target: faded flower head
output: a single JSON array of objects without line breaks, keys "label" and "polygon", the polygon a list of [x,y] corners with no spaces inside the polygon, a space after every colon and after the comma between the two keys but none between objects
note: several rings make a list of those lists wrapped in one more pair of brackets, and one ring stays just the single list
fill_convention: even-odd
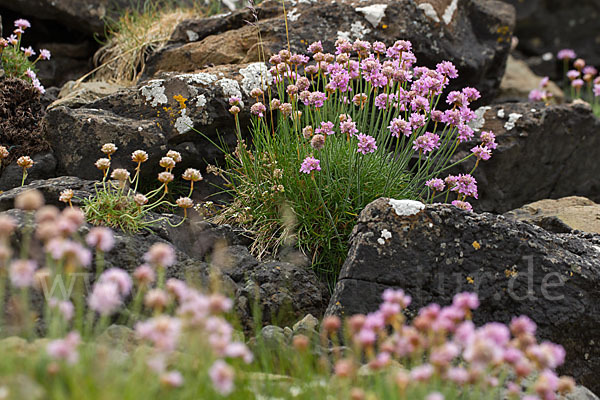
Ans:
[{"label": "faded flower head", "polygon": [[182,161],[182,157],[180,153],[176,151],[172,150],[169,150],[166,155],[166,156],[171,158],[172,159],[177,163],[178,163]]},{"label": "faded flower head", "polygon": [[99,169],[103,171],[109,170],[111,163],[110,159],[106,158],[100,158],[95,162],[95,166]]},{"label": "faded flower head", "polygon": [[34,164],[34,161],[28,156],[20,156],[17,161],[17,165],[21,167],[22,168],[27,169],[31,168]]},{"label": "faded flower head", "polygon": [[137,150],[132,153],[132,161],[138,163],[143,163],[147,161],[148,159],[148,153],[142,150]]},{"label": "faded flower head", "polygon": [[173,158],[169,157],[162,157],[159,163],[160,166],[168,170],[170,170],[174,168],[176,164],[175,160]]},{"label": "faded flower head", "polygon": [[186,180],[194,182],[203,180],[203,178],[199,170],[191,168],[187,168],[189,169],[186,169],[182,176],[184,180]]},{"label": "faded flower head", "polygon": [[193,200],[191,198],[187,197],[180,197],[180,198],[176,200],[176,204],[180,207],[185,209],[190,208],[194,206]]},{"label": "faded flower head", "polygon": [[133,199],[135,203],[138,207],[142,207],[144,205],[148,203],[148,198],[144,195],[139,193],[135,195]]},{"label": "faded flower head", "polygon": [[9,155],[9,151],[4,146],[0,146],[0,160],[3,159],[7,158]]},{"label": "faded flower head", "polygon": [[176,260],[175,250],[170,245],[163,243],[154,243],[144,255],[144,260],[156,267],[161,267],[165,268],[170,266],[174,264]]},{"label": "faded flower head", "polygon": [[28,190],[18,195],[15,200],[15,207],[27,211],[33,211],[38,209],[44,205],[45,201],[43,194],[39,191],[34,189],[32,190]]},{"label": "faded flower head", "polygon": [[113,247],[115,242],[113,233],[111,229],[104,227],[93,227],[90,231],[86,237],[86,243],[91,247],[93,247],[101,251],[106,252],[110,251]]},{"label": "faded flower head", "polygon": [[127,170],[122,168],[118,168],[113,171],[111,175],[111,178],[117,180],[121,182],[123,182],[129,179],[130,175],[130,174]]},{"label": "faded flower head", "polygon": [[109,157],[116,152],[118,148],[115,144],[111,143],[106,143],[101,147],[101,151]]},{"label": "faded flower head", "polygon": [[174,180],[174,176],[172,173],[168,172],[162,172],[158,174],[158,179],[161,183],[166,184],[167,184],[173,181]]},{"label": "faded flower head", "polygon": [[34,276],[37,266],[36,262],[32,260],[15,260],[10,264],[9,271],[9,276],[11,283],[14,287],[21,288],[29,287],[33,284]]}]

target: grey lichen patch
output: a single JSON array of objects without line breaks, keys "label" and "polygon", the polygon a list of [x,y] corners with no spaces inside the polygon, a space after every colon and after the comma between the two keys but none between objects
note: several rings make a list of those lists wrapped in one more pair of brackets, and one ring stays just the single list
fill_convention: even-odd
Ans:
[{"label": "grey lichen patch", "polygon": [[191,130],[193,126],[193,120],[188,116],[187,115],[187,109],[182,109],[180,115],[175,122],[174,126],[177,131],[179,134],[183,134]]},{"label": "grey lichen patch", "polygon": [[439,23],[440,21],[439,17],[436,11],[433,6],[429,3],[422,3],[417,6],[417,7],[423,11],[425,15],[426,16],[431,19],[435,22]]},{"label": "grey lichen patch", "polygon": [[196,107],[200,108],[204,107],[207,103],[207,100],[204,94],[200,94],[195,98],[196,102]]},{"label": "grey lichen patch", "polygon": [[458,4],[458,0],[452,0],[452,2],[446,9],[442,17],[443,20],[446,25],[450,24],[450,23],[457,8]]},{"label": "grey lichen patch", "polygon": [[227,78],[222,78],[216,82],[216,85],[220,86],[222,90],[223,95],[225,98],[236,97],[242,98],[242,94],[238,82],[235,80]]},{"label": "grey lichen patch", "polygon": [[389,205],[393,208],[397,215],[402,216],[408,216],[416,214],[425,208],[424,204],[418,201],[412,200],[407,200],[405,199],[401,200],[393,199],[389,199]]},{"label": "grey lichen patch", "polygon": [[287,17],[289,21],[294,22],[298,20],[301,15],[297,10],[297,8],[293,8],[288,14]]},{"label": "grey lichen patch", "polygon": [[264,89],[273,82],[273,77],[269,71],[265,63],[259,62],[250,64],[246,67],[239,70],[239,72],[242,76],[241,87],[245,94],[249,96],[251,91],[255,88],[260,88]]},{"label": "grey lichen patch", "polygon": [[217,76],[213,74],[207,73],[196,73],[192,74],[182,74],[177,76],[177,78],[189,84],[198,84],[206,86],[212,84],[217,80]]},{"label": "grey lichen patch", "polygon": [[475,119],[473,119],[468,125],[474,130],[472,131],[478,132],[484,126],[486,121],[484,117],[486,112],[492,108],[489,106],[485,106],[483,107],[479,107],[475,112]]},{"label": "grey lichen patch", "polygon": [[169,101],[165,93],[164,80],[150,80],[147,85],[141,87],[140,90],[141,94],[145,97],[146,101],[150,103],[152,107],[156,107],[160,104],[165,104]]},{"label": "grey lichen patch", "polygon": [[377,28],[384,16],[388,5],[386,4],[375,4],[367,6],[356,8],[356,11],[362,13],[367,21],[375,28]]},{"label": "grey lichen patch", "polygon": [[504,128],[507,130],[512,130],[515,126],[516,123],[518,119],[522,117],[522,114],[514,113],[510,113],[508,117],[508,121],[504,124]]},{"label": "grey lichen patch", "polygon": [[360,40],[364,38],[364,36],[371,32],[371,29],[366,27],[361,21],[356,21],[351,25],[350,32],[344,31],[337,31],[337,39],[345,39],[351,41],[355,39],[359,39]]}]

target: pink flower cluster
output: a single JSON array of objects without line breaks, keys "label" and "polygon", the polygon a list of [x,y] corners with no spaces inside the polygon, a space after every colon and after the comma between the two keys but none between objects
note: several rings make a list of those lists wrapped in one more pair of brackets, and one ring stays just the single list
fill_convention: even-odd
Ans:
[{"label": "pink flower cluster", "polygon": [[[471,320],[472,311],[479,307],[479,297],[473,293],[462,293],[455,296],[451,305],[444,308],[434,303],[421,309],[409,326],[402,312],[410,305],[411,298],[401,290],[386,289],[383,294],[383,302],[377,311],[366,315],[355,315],[346,322],[356,351],[367,357],[369,367],[376,371],[391,365],[393,360],[399,361],[401,365],[413,365],[409,370],[401,369],[395,373],[394,380],[403,392],[422,383],[443,382],[465,388],[475,385],[481,388],[492,389],[502,384],[510,398],[525,398],[526,393],[536,393],[528,399],[556,400],[558,393],[568,392],[574,385],[572,378],[557,376],[553,370],[564,362],[565,352],[561,346],[547,342],[537,343],[535,338],[536,324],[525,316],[514,318],[509,325],[492,322],[477,328]],[[342,358],[335,366],[335,374],[346,377],[351,369],[350,360]],[[444,399],[440,393],[431,393],[427,399]],[[521,387],[527,378],[531,379],[530,387]],[[403,360],[414,360],[407,364]]]}]

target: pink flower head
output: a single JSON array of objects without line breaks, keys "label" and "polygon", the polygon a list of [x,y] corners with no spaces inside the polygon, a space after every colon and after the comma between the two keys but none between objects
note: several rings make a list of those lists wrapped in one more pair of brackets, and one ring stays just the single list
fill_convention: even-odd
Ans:
[{"label": "pink flower head", "polygon": [[83,267],[87,267],[91,264],[92,256],[91,251],[79,243],[71,240],[67,240],[56,238],[49,241],[46,245],[46,249],[55,260],[65,260],[68,262],[72,262]]},{"label": "pink flower head", "polygon": [[222,360],[216,360],[209,370],[209,376],[212,382],[214,389],[219,393],[224,396],[229,395],[234,389],[234,379],[235,373],[234,369]]},{"label": "pink flower head", "polygon": [[104,316],[107,316],[112,314],[118,309],[122,302],[118,285],[113,282],[100,283],[95,284],[92,293],[88,299],[88,303],[91,309]]},{"label": "pink flower head", "polygon": [[361,133],[357,135],[358,141],[358,147],[357,152],[358,152],[364,155],[368,153],[372,153],[376,151],[377,147],[375,139],[372,136]]},{"label": "pink flower head", "polygon": [[358,133],[358,129],[356,127],[356,122],[352,121],[353,120],[349,117],[343,121],[340,122],[340,132],[346,135],[352,136]]},{"label": "pink flower head", "polygon": [[436,71],[441,74],[449,78],[453,79],[458,77],[458,72],[456,68],[451,61],[444,61],[436,65]]},{"label": "pink flower head", "polygon": [[576,79],[571,82],[572,87],[579,89],[584,86],[585,82],[581,79]]},{"label": "pink flower head", "polygon": [[144,260],[152,265],[152,266],[166,268],[172,266],[176,261],[176,256],[175,251],[172,246],[165,243],[154,243],[144,255]]},{"label": "pink flower head", "polygon": [[567,76],[570,80],[574,80],[576,79],[580,76],[580,72],[576,70],[570,70],[567,72]]},{"label": "pink flower head", "polygon": [[593,88],[593,92],[595,97],[600,97],[600,84],[595,84]]},{"label": "pink flower head", "polygon": [[244,362],[248,364],[252,362],[253,358],[253,354],[244,343],[238,342],[235,342],[228,344],[225,350],[225,356],[233,358],[239,358],[244,360]]},{"label": "pink flower head", "polygon": [[529,100],[534,102],[539,101],[544,101],[547,97],[548,93],[544,90],[536,89],[532,89],[529,93],[528,98]]},{"label": "pink flower head", "polygon": [[374,344],[376,340],[376,335],[374,331],[370,329],[366,328],[362,328],[358,333],[355,338],[355,341],[359,344],[364,347],[370,346]]},{"label": "pink flower head", "polygon": [[457,384],[462,385],[468,382],[469,378],[469,374],[467,370],[461,367],[450,367],[446,373],[446,378],[451,381]]},{"label": "pink flower head", "polygon": [[35,72],[29,68],[28,68],[26,72],[25,73],[26,76],[33,80],[38,78]]},{"label": "pink flower head", "polygon": [[242,100],[240,97],[236,96],[233,96],[229,98],[229,104],[232,106],[243,106]]},{"label": "pink flower head", "polygon": [[182,327],[182,323],[180,319],[164,315],[159,315],[159,316],[140,322],[135,325],[135,332],[141,339],[150,341],[158,350],[168,352],[175,350],[179,339]]},{"label": "pink flower head", "polygon": [[582,71],[584,75],[591,75],[592,77],[596,75],[598,72],[598,70],[593,66],[586,66]]},{"label": "pink flower head", "polygon": [[440,192],[444,190],[445,186],[443,179],[435,178],[427,181],[426,181],[425,185],[429,188],[435,191]]},{"label": "pink flower head", "polygon": [[388,95],[384,93],[380,93],[375,99],[375,106],[380,110],[385,109],[387,108],[388,100]]},{"label": "pink flower head", "polygon": [[163,373],[160,377],[160,380],[161,384],[166,385],[164,386],[175,388],[173,387],[178,387],[182,386],[184,381],[183,377],[179,371],[169,371],[171,372],[167,372]]},{"label": "pink flower head", "polygon": [[113,283],[117,285],[119,292],[121,296],[125,296],[129,294],[133,285],[132,281],[128,273],[122,269],[116,268],[111,268],[102,273],[99,279],[99,284],[108,283]]},{"label": "pink flower head", "polygon": [[72,319],[74,312],[74,308],[73,304],[69,301],[62,301],[55,298],[50,298],[48,301],[50,307],[54,309],[58,310],[63,317],[65,321],[69,321]]},{"label": "pink flower head", "polygon": [[416,113],[412,113],[409,118],[409,121],[412,128],[415,129],[419,128],[425,125],[426,122],[425,117],[423,114]]},{"label": "pink flower head", "polygon": [[33,284],[34,276],[37,266],[36,262],[32,260],[15,260],[10,264],[9,271],[9,275],[11,283],[14,287],[21,288],[29,287]]},{"label": "pink flower head", "polygon": [[300,172],[308,174],[312,172],[313,170],[320,171],[321,169],[320,164],[320,160],[310,156],[309,156],[304,159],[304,160],[300,168]]},{"label": "pink flower head", "polygon": [[472,211],[472,207],[470,203],[468,202],[458,200],[454,200],[451,204],[456,207],[466,211]]},{"label": "pink flower head", "polygon": [[469,126],[465,124],[462,123],[458,125],[458,138],[460,143],[470,140],[473,136],[473,129]]},{"label": "pink flower head", "polygon": [[432,376],[434,372],[434,371],[433,367],[429,364],[423,364],[425,365],[418,366],[412,369],[410,373],[410,375],[411,379],[416,380],[414,381],[424,382],[428,381]]},{"label": "pink flower head", "polygon": [[510,323],[510,329],[513,335],[517,337],[526,334],[531,336],[535,335],[536,329],[536,324],[528,317],[523,315],[518,317],[513,318]]},{"label": "pink flower head", "polygon": [[325,135],[331,135],[335,133],[333,130],[334,126],[333,122],[327,121],[320,123],[320,128],[315,129],[315,133]]},{"label": "pink flower head", "polygon": [[49,50],[45,49],[41,49],[40,52],[40,58],[43,60],[49,60],[51,57],[51,53]]},{"label": "pink flower head", "polygon": [[54,359],[64,361],[70,365],[74,364],[79,360],[78,355],[77,348],[81,341],[79,333],[74,331],[67,334],[67,336],[63,339],[54,340],[48,343],[46,350],[49,356]]},{"label": "pink flower head", "polygon": [[425,400],[443,400],[445,399],[444,395],[438,392],[432,392],[426,396]]},{"label": "pink flower head", "polygon": [[45,93],[45,89],[38,79],[37,78],[32,80],[32,83],[34,87],[40,94],[44,94]]},{"label": "pink flower head", "polygon": [[22,30],[24,30],[31,27],[31,25],[29,21],[25,19],[18,19],[14,21],[14,26]]},{"label": "pink flower head", "polygon": [[398,138],[402,133],[406,136],[410,136],[412,133],[412,129],[411,124],[407,121],[401,118],[403,117],[398,116],[391,121],[388,128],[393,136]]},{"label": "pink flower head", "polygon": [[480,92],[476,89],[471,87],[466,87],[462,89],[462,94],[466,97],[467,101],[472,102],[478,100],[481,96]]},{"label": "pink flower head", "polygon": [[483,146],[479,145],[481,146],[476,146],[471,149],[471,152],[476,156],[478,160],[483,160],[485,161],[490,159],[492,154],[492,152],[485,146]]},{"label": "pink flower head", "polygon": [[21,51],[23,51],[26,57],[29,57],[36,54],[32,47],[30,46],[27,48],[21,48]]},{"label": "pink flower head", "polygon": [[313,106],[317,108],[320,108],[324,106],[324,103],[327,99],[327,95],[322,92],[316,91],[309,94],[308,99],[308,103]]},{"label": "pink flower head", "polygon": [[104,227],[93,227],[90,231],[86,237],[86,242],[90,247],[94,247],[98,250],[105,252],[110,251],[113,247],[115,242],[113,234],[111,229]]},{"label": "pink flower head", "polygon": [[313,42],[313,43],[309,45],[307,50],[311,53],[315,54],[316,53],[323,52],[323,48],[321,40],[316,42]]},{"label": "pink flower head", "polygon": [[396,290],[392,289],[385,289],[382,295],[384,302],[391,303],[399,304],[402,308],[406,308],[410,305],[411,301],[411,296],[405,294],[405,292],[401,289]]},{"label": "pink flower head", "polygon": [[377,41],[373,43],[372,47],[373,51],[379,54],[385,54],[386,50],[386,47],[384,43]]},{"label": "pink flower head", "polygon": [[576,58],[576,54],[574,50],[570,49],[561,49],[557,54],[557,58],[560,60],[569,60],[574,59]]},{"label": "pink flower head", "polygon": [[430,132],[426,132],[426,133],[416,138],[413,142],[413,149],[416,151],[423,151],[425,154],[439,148],[439,141],[440,139],[438,135]]},{"label": "pink flower head", "polygon": [[266,112],[266,108],[264,104],[261,102],[257,102],[251,106],[251,112],[252,114],[257,116],[260,118],[264,117],[264,113]]},{"label": "pink flower head", "polygon": [[494,133],[491,131],[483,131],[480,135],[480,139],[483,145],[490,149],[495,149],[497,148],[497,144],[495,141],[496,137]]},{"label": "pink flower head", "polygon": [[478,308],[480,303],[477,294],[469,292],[463,292],[465,293],[460,293],[454,296],[453,301],[453,305],[464,310],[474,310]]}]

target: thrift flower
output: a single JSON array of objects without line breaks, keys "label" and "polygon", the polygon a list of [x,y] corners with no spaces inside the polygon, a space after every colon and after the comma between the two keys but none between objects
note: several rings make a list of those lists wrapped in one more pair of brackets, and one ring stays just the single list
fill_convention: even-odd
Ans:
[{"label": "thrift flower", "polygon": [[368,153],[374,153],[377,148],[375,138],[371,137],[373,136],[362,134],[362,133],[357,135],[358,141],[358,147],[357,152],[358,152],[364,155]]},{"label": "thrift flower", "polygon": [[144,260],[156,267],[162,267],[164,268],[172,266],[176,261],[176,255],[174,249],[170,245],[163,243],[154,243],[144,255]]},{"label": "thrift flower", "polygon": [[167,372],[161,375],[160,377],[160,381],[164,386],[173,387],[171,388],[178,387],[179,387],[183,385],[183,377],[180,372],[176,371],[170,371],[172,372]]},{"label": "thrift flower", "polygon": [[427,181],[425,184],[427,187],[435,191],[440,192],[444,190],[445,186],[443,180],[438,178],[434,178]]},{"label": "thrift flower", "polygon": [[86,242],[89,246],[101,251],[106,252],[110,251],[113,247],[115,242],[114,237],[112,232],[109,228],[103,227],[93,227],[90,231],[86,237]]},{"label": "thrift flower", "polygon": [[320,171],[321,169],[320,164],[320,160],[316,159],[310,156],[305,158],[300,168],[300,172],[308,174],[312,172],[313,170]]},{"label": "thrift flower", "polygon": [[569,60],[574,59],[576,58],[576,54],[574,50],[570,49],[561,49],[557,54],[557,58],[560,60]]},{"label": "thrift flower", "polygon": [[485,146],[476,146],[471,149],[471,152],[476,156],[478,160],[483,160],[485,161],[490,159],[492,154],[490,150]]},{"label": "thrift flower", "polygon": [[430,132],[426,132],[426,133],[420,136],[413,141],[413,150],[423,151],[425,154],[432,151],[440,147],[439,141],[440,139],[438,135]]},{"label": "thrift flower", "polygon": [[118,148],[115,144],[111,143],[106,143],[101,147],[101,151],[105,154],[110,157],[113,154],[118,150]]},{"label": "thrift flower", "polygon": [[122,269],[116,268],[111,268],[103,272],[98,281],[99,284],[108,284],[112,283],[116,285],[118,289],[121,296],[125,296],[129,294],[132,288],[133,284],[131,279],[128,273]]},{"label": "thrift flower", "polygon": [[51,54],[49,50],[45,49],[41,49],[43,50],[40,50],[40,58],[43,60],[49,60],[51,58]]},{"label": "thrift flower", "polygon": [[136,163],[141,163],[139,164],[146,162],[148,159],[148,153],[142,150],[137,150],[132,153],[132,161]]},{"label": "thrift flower", "polygon": [[222,395],[225,396],[229,395],[234,389],[234,383],[233,381],[235,372],[233,368],[227,364],[222,360],[216,360],[209,370],[209,375],[212,382],[215,390]]},{"label": "thrift flower", "polygon": [[107,316],[112,314],[118,309],[122,302],[118,285],[113,282],[108,282],[102,283],[98,282],[94,286],[92,293],[88,298],[89,307],[93,310],[104,316]]},{"label": "thrift flower", "polygon": [[456,200],[453,200],[451,204],[461,209],[468,211],[472,211],[472,207],[470,203],[468,202]]},{"label": "thrift flower", "polygon": [[14,26],[22,30],[24,30],[31,27],[31,25],[29,21],[25,19],[18,19],[14,21]]},{"label": "thrift flower", "polygon": [[55,298],[50,298],[48,301],[50,307],[58,310],[63,317],[65,321],[70,321],[74,314],[74,308],[73,304],[69,301],[61,301]]},{"label": "thrift flower", "polygon": [[35,261],[29,260],[15,260],[10,264],[9,271],[9,275],[11,283],[14,287],[21,288],[30,287],[33,283],[34,275],[37,268]]},{"label": "thrift flower", "polygon": [[327,121],[325,122],[321,122],[320,127],[315,130],[315,133],[325,135],[331,135],[335,133],[333,130],[334,126],[333,122]]},{"label": "thrift flower", "polygon": [[315,135],[314,135],[311,140],[311,147],[317,150],[319,150],[323,148],[325,143],[325,138],[323,135],[319,134]]},{"label": "thrift flower", "polygon": [[251,106],[251,112],[252,114],[257,116],[260,118],[264,117],[264,113],[266,112],[266,108],[263,103],[259,102],[258,102]]},{"label": "thrift flower", "polygon": [[48,343],[46,350],[49,356],[54,359],[64,361],[68,364],[73,365],[79,360],[77,349],[81,341],[79,333],[75,331],[72,331],[63,339],[54,340]]}]

